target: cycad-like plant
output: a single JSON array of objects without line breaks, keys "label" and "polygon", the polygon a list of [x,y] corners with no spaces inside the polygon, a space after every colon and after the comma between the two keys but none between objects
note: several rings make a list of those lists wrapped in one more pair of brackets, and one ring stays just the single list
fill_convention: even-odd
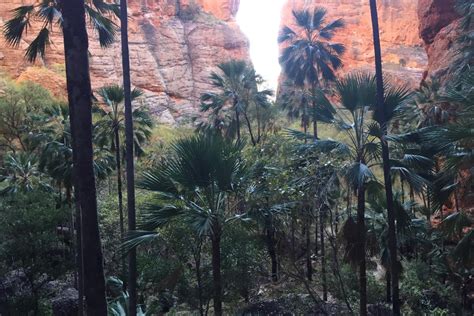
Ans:
[{"label": "cycad-like plant", "polygon": [[[38,56],[44,58],[46,54],[46,49],[50,44],[50,38],[54,25],[58,26],[62,29],[63,25],[63,21],[60,2],[51,0],[42,0],[33,4],[21,6],[12,10],[13,17],[5,22],[3,29],[3,33],[8,44],[14,47],[18,47],[24,37],[26,37],[33,23],[37,23],[42,26],[35,37],[29,44],[24,56],[31,62],[34,62]],[[118,15],[119,6],[114,3],[108,3],[102,0],[84,0],[87,15],[91,26],[97,32],[101,46],[106,47],[110,46],[114,41],[117,29],[116,25],[112,19],[113,15]]]},{"label": "cycad-like plant", "polygon": [[132,232],[130,240],[125,243],[125,247],[134,247],[145,241],[153,239],[158,234],[153,230],[176,221],[182,221],[189,224],[199,236],[210,238],[212,246],[212,258],[214,297],[214,313],[222,316],[222,294],[220,246],[222,233],[226,226],[233,220],[242,216],[235,216],[232,212],[236,206],[234,193],[239,187],[241,178],[245,169],[240,155],[241,149],[241,144],[227,141],[218,134],[201,135],[181,140],[172,145],[170,156],[163,161],[155,168],[145,173],[138,185],[143,189],[156,193],[156,198],[152,200],[144,211],[138,227],[144,231]]},{"label": "cycad-like plant", "polygon": [[[278,39],[279,43],[286,44],[280,57],[280,63],[286,76],[298,87],[306,87],[309,91],[312,98],[312,107],[311,120],[313,121],[314,133],[313,137],[317,138],[317,128],[318,112],[321,110],[316,99],[317,87],[321,88],[322,84],[336,79],[335,72],[342,67],[341,57],[345,50],[344,44],[338,43],[333,43],[332,40],[336,32],[345,26],[342,19],[337,19],[330,22],[326,22],[327,12],[324,8],[315,8],[314,10],[292,11],[296,28],[292,28],[288,26],[284,26]],[[309,117],[301,119],[304,123],[310,120]],[[304,110],[302,115],[308,115]],[[306,131],[306,124],[304,127]]]},{"label": "cycad-like plant", "polygon": [[[201,97],[201,111],[210,114],[209,122],[202,127],[210,126],[215,129],[223,131],[226,136],[232,138],[236,135],[239,141],[241,138],[241,118],[244,119],[253,144],[257,144],[260,140],[260,125],[258,125],[258,131],[256,136],[253,130],[248,111],[252,105],[256,107],[257,111],[261,108],[265,108],[271,105],[267,98],[274,93],[270,90],[259,90],[258,85],[262,81],[253,68],[244,61],[232,60],[218,65],[219,72],[212,72],[210,77],[212,86],[216,88],[219,92],[210,92],[204,93]],[[257,116],[257,120],[261,119]]]},{"label": "cycad-like plant", "polygon": [[4,183],[4,186],[0,190],[0,195],[13,194],[20,192],[28,192],[36,189],[43,190],[52,190],[44,176],[38,169],[38,159],[34,154],[23,152],[16,154],[10,154],[6,156],[3,166],[0,170],[0,183]]}]

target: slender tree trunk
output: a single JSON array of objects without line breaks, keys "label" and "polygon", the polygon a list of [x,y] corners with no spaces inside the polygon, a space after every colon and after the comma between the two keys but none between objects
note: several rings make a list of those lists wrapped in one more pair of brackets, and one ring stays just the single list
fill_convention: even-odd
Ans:
[{"label": "slender tree trunk", "polygon": [[307,218],[306,223],[307,221],[306,228],[306,260],[307,280],[312,281],[313,270],[311,258],[311,233],[312,235],[311,228],[311,217],[308,211],[307,214]]},{"label": "slender tree trunk", "polygon": [[220,232],[216,232],[214,236],[211,237],[212,249],[212,261],[213,283],[213,295],[214,311],[214,315],[219,316],[223,316],[222,303],[222,293],[221,270],[221,256],[220,241],[221,239]]},{"label": "slender tree trunk", "polygon": [[[128,230],[133,232],[136,228],[135,192],[134,150],[134,135],[131,96],[130,60],[129,55],[128,30],[128,19],[127,0],[120,0],[121,41],[123,76],[125,119],[126,155],[127,194],[128,224]],[[129,315],[135,316],[137,311],[137,277],[136,254],[136,249],[131,249],[128,256],[129,284]]]},{"label": "slender tree trunk", "polygon": [[305,135],[304,143],[307,143],[307,139],[306,137],[308,129],[308,122],[307,111],[306,106],[303,110],[302,119],[303,130]]},{"label": "slender tree trunk", "polygon": [[61,3],[62,7],[63,27],[67,84],[71,121],[71,127],[74,145],[73,150],[76,151],[75,168],[77,177],[75,181],[80,203],[82,219],[82,233],[83,255],[88,258],[84,262],[84,290],[88,315],[107,315],[107,309],[105,286],[105,280],[103,268],[103,260],[99,230],[97,209],[96,190],[93,162],[92,133],[92,92],[89,72],[88,39],[85,22],[85,8],[83,0],[68,0]]},{"label": "slender tree trunk", "polygon": [[84,316],[84,300],[83,302],[84,294],[83,269],[83,264],[82,241],[82,220],[78,194],[76,192],[75,197],[75,205],[76,215],[75,213],[76,218],[75,222],[76,226],[76,260],[77,278],[78,282],[77,286],[79,302],[78,300],[78,316]]},{"label": "slender tree trunk", "polygon": [[391,297],[391,273],[388,271],[386,271],[386,300],[389,304],[392,300]]},{"label": "slender tree trunk", "polygon": [[[382,138],[381,142],[382,148],[382,153],[384,180],[386,194],[388,221],[389,248],[391,260],[392,292],[392,311],[395,316],[400,316],[399,288],[399,275],[398,266],[397,245],[396,226],[394,210],[392,184],[390,170],[390,159],[388,143],[385,138],[387,134],[388,123],[383,110],[379,112],[382,113]],[[379,109],[384,109],[384,94],[381,51],[378,20],[377,5],[376,0],[370,0],[370,5],[374,44],[375,61],[377,92],[377,105]]]},{"label": "slender tree trunk", "polygon": [[256,104],[256,109],[257,127],[257,143],[259,143],[261,139],[261,132],[262,134],[261,125],[260,109],[259,105]]},{"label": "slender tree trunk", "polygon": [[257,142],[253,134],[252,127],[251,128],[251,123],[246,113],[244,113],[244,118],[247,124],[247,125],[251,139],[253,146],[256,146]]},{"label": "slender tree trunk", "polygon": [[296,218],[295,214],[292,214],[291,223],[291,256],[292,262],[295,262],[296,260],[296,239],[295,235],[296,225]]},{"label": "slender tree trunk", "polygon": [[321,253],[321,272],[322,276],[323,296],[323,300],[326,302],[328,298],[327,282],[326,271],[326,267],[325,246],[325,220],[326,206],[324,206],[320,211],[320,231]]},{"label": "slender tree trunk", "polygon": [[[122,182],[122,178],[121,157],[120,153],[121,151],[120,144],[120,140],[118,128],[119,127],[115,127],[114,135],[115,151],[116,166],[117,176],[117,185],[118,201],[120,228],[120,239],[123,243],[124,237],[124,220],[123,205]],[[125,257],[122,257],[121,261],[122,274],[122,278],[126,278],[126,272]],[[124,291],[126,288],[126,284],[129,282],[123,282],[124,286]]]},{"label": "slender tree trunk", "polygon": [[200,316],[204,316],[204,303],[202,289],[202,285],[201,264],[201,258],[202,244],[202,240],[203,239],[199,238],[197,247],[195,251],[194,252],[195,268],[198,290],[199,308]]},{"label": "slender tree trunk", "polygon": [[236,113],[236,117],[237,133],[237,139],[240,143],[241,138],[240,123],[240,115],[238,109],[237,111],[237,106],[235,101],[234,105],[236,109],[235,111]]},{"label": "slender tree trunk", "polygon": [[367,287],[366,264],[366,238],[365,215],[365,188],[363,184],[358,189],[357,221],[359,234],[359,240],[358,240],[360,244],[358,248],[360,252],[359,273],[360,300],[360,316],[367,316]]},{"label": "slender tree trunk", "polygon": [[317,140],[318,138],[318,130],[317,123],[316,110],[317,106],[316,101],[315,99],[317,86],[316,83],[312,83],[312,89],[311,93],[312,97],[313,117],[313,134],[314,140]]},{"label": "slender tree trunk", "polygon": [[271,219],[267,219],[266,228],[265,230],[266,234],[266,241],[267,247],[271,261],[271,275],[273,283],[278,281],[278,264],[274,236],[275,234],[273,226]]},{"label": "slender tree trunk", "polygon": [[315,217],[314,215],[315,223],[315,241],[314,246],[315,256],[317,257],[319,253],[319,245],[318,241],[319,239],[319,235],[318,212],[317,203],[315,200],[314,207]]},{"label": "slender tree trunk", "polygon": [[120,237],[122,241],[124,237],[124,221],[123,206],[122,183],[121,157],[120,156],[120,141],[118,129],[116,128],[114,132],[115,154],[117,177],[117,182],[118,204],[119,211],[120,227]]}]

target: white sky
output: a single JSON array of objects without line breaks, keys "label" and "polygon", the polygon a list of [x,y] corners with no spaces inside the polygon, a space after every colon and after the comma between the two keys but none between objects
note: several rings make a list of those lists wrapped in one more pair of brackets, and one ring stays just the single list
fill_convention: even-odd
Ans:
[{"label": "white sky", "polygon": [[267,81],[266,86],[272,89],[276,90],[280,68],[278,61],[279,53],[277,40],[279,29],[281,10],[285,0],[241,0],[239,11],[237,15],[237,20],[242,30],[248,38],[250,42],[250,54],[257,73],[261,75]]}]

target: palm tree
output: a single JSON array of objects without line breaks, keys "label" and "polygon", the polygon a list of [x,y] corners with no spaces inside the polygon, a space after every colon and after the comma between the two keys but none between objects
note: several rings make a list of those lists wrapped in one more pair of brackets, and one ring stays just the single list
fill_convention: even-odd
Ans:
[{"label": "palm tree", "polygon": [[212,92],[204,93],[201,97],[201,112],[210,112],[211,127],[222,130],[225,125],[225,134],[232,138],[236,134],[238,142],[241,138],[241,118],[244,118],[253,145],[256,145],[260,140],[260,129],[255,137],[248,113],[249,108],[253,104],[257,109],[261,107],[265,108],[269,106],[268,97],[274,93],[270,90],[259,90],[257,84],[261,82],[261,78],[255,74],[255,70],[244,61],[239,61],[233,60],[217,65],[221,73],[212,72],[210,77],[212,85],[220,92],[216,93]]},{"label": "palm tree", "polygon": [[85,21],[85,8],[83,0],[72,0],[63,3],[62,10],[64,42],[65,50],[67,87],[70,110],[71,131],[76,192],[79,196],[79,203],[81,212],[83,257],[96,259],[83,261],[84,275],[84,289],[86,301],[87,314],[96,315],[105,315],[107,311],[102,253],[98,221],[95,177],[94,170],[92,139],[92,93],[89,70],[88,39]]},{"label": "palm tree", "polygon": [[[88,314],[105,315],[107,311],[105,289],[105,280],[103,268],[101,244],[98,225],[92,142],[92,95],[89,71],[88,48],[88,37],[86,27],[86,13],[92,26],[97,31],[101,45],[106,47],[113,43],[115,32],[115,25],[105,14],[117,13],[117,6],[100,0],[73,0],[62,2],[57,2],[45,0],[37,4],[21,6],[13,10],[13,18],[5,23],[3,31],[7,42],[14,47],[18,47],[34,19],[42,22],[42,26],[38,34],[28,47],[25,54],[29,61],[34,61],[38,55],[45,57],[46,49],[50,42],[49,35],[55,24],[59,25],[62,29],[64,42],[67,86],[70,115],[74,170],[74,184],[82,218],[82,230],[84,255],[95,260],[84,260],[84,276],[85,292]],[[80,306],[80,314],[83,306]]]},{"label": "palm tree", "polygon": [[157,198],[151,201],[144,212],[139,228],[145,230],[132,233],[131,238],[125,245],[133,247],[145,241],[152,240],[157,234],[153,230],[177,220],[187,223],[202,237],[208,237],[211,241],[212,268],[213,278],[214,311],[215,315],[222,315],[221,250],[220,246],[222,233],[226,226],[234,220],[243,216],[234,216],[231,209],[236,207],[234,194],[239,186],[244,170],[240,152],[242,148],[240,142],[232,143],[225,140],[218,134],[200,135],[181,140],[172,145],[172,154],[154,169],[145,173],[139,184],[141,188],[156,193]]},{"label": "palm tree", "polygon": [[387,109],[388,106],[385,101],[384,90],[384,84],[382,68],[382,61],[378,21],[377,5],[376,0],[370,0],[370,6],[373,34],[373,38],[375,58],[375,69],[377,89],[377,103],[378,116],[377,120],[381,129],[381,142],[384,180],[387,204],[389,245],[391,267],[392,289],[392,313],[397,316],[400,315],[399,288],[399,275],[398,266],[397,243],[395,215],[392,186],[389,147],[386,137],[390,120],[389,114],[391,109]]},{"label": "palm tree", "polygon": [[[28,61],[33,62],[37,59],[38,55],[42,58],[46,58],[46,49],[50,44],[50,36],[54,25],[58,25],[64,32],[63,13],[62,2],[47,0],[43,0],[33,4],[21,6],[12,10],[13,18],[5,22],[3,29],[3,33],[8,44],[19,48],[22,38],[26,37],[32,23],[39,23],[41,27],[33,40],[31,41],[26,50],[25,55]],[[83,0],[85,8],[85,12],[90,22],[91,27],[96,31],[99,36],[99,42],[102,47],[109,47],[114,41],[116,33],[116,26],[112,19],[112,15],[118,15],[118,6],[101,0]]]},{"label": "palm tree", "polygon": [[[120,0],[121,41],[122,49],[123,87],[124,85],[125,117],[126,152],[127,188],[128,224],[128,228],[131,232],[136,229],[135,189],[134,152],[134,123],[132,105],[132,100],[133,92],[131,89],[130,62],[129,53],[128,30],[128,19],[127,0]],[[130,292],[129,307],[129,311],[130,315],[135,316],[137,312],[137,281],[136,254],[133,248],[129,253],[129,288]]]},{"label": "palm tree", "polygon": [[[117,175],[118,204],[120,221],[120,235],[122,240],[124,236],[124,220],[122,190],[122,171],[121,167],[122,157],[122,136],[125,131],[124,94],[124,89],[118,85],[104,86],[98,92],[101,103],[96,105],[94,109],[98,114],[100,118],[96,124],[96,128],[98,132],[96,136],[98,143],[103,146],[110,146],[115,155],[115,160]],[[133,138],[135,147],[135,152],[139,154],[143,153],[142,144],[145,141],[151,136],[152,120],[147,110],[137,106],[133,111],[132,115],[137,128],[134,132]],[[135,88],[132,92],[132,101],[142,95],[142,91]]]},{"label": "palm tree", "polygon": [[[367,74],[351,74],[335,82],[334,96],[340,103],[333,106],[340,109],[335,116],[334,122],[335,126],[346,134],[349,142],[345,143],[332,140],[318,140],[306,146],[312,148],[346,157],[347,165],[343,170],[343,175],[353,190],[357,192],[357,236],[355,241],[350,242],[349,254],[348,258],[359,264],[360,300],[360,315],[366,315],[367,311],[365,242],[365,198],[367,184],[375,179],[371,169],[380,158],[381,150],[381,144],[377,142],[380,138],[380,127],[379,122],[380,112],[376,105],[376,78]],[[400,106],[406,98],[408,94],[405,89],[387,85],[385,100],[387,117],[392,119]],[[321,103],[330,102],[324,95],[320,95]]]},{"label": "palm tree", "polygon": [[34,189],[51,190],[51,188],[45,179],[43,174],[39,171],[38,164],[38,159],[34,154],[23,152],[15,154],[10,154],[6,156],[3,166],[0,170],[0,183],[4,182],[4,187],[0,191],[0,195],[13,194],[20,192],[26,192],[34,190]]},{"label": "palm tree", "polygon": [[[318,86],[321,88],[323,84],[336,79],[335,71],[342,67],[341,57],[345,50],[344,44],[331,42],[336,32],[344,26],[343,20],[339,18],[326,24],[326,19],[327,11],[322,8],[316,8],[312,11],[306,10],[292,12],[296,23],[296,29],[286,26],[284,26],[278,39],[279,43],[287,44],[280,57],[280,63],[286,76],[298,87],[306,87],[311,97],[312,105],[311,115],[313,123],[313,135],[316,140],[318,138],[317,123],[321,116],[319,112],[325,108],[318,104],[317,105],[316,94]],[[303,123],[310,120],[303,118]],[[304,126],[305,131],[307,126]]]}]

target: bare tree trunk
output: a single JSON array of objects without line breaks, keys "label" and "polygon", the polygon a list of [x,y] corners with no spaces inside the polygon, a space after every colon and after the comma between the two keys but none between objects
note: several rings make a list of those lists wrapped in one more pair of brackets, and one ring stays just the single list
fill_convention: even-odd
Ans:
[{"label": "bare tree trunk", "polygon": [[195,269],[197,282],[198,290],[199,308],[200,316],[204,316],[204,303],[202,290],[202,286],[201,265],[201,258],[202,244],[202,240],[200,237],[198,243],[197,247],[194,252]]},{"label": "bare tree trunk", "polygon": [[377,90],[377,105],[381,112],[382,138],[381,142],[382,148],[382,153],[384,180],[386,194],[388,221],[389,248],[391,260],[392,292],[392,311],[395,316],[400,316],[399,288],[399,279],[396,230],[395,211],[394,209],[392,185],[390,170],[390,157],[388,143],[385,137],[387,134],[388,122],[385,116],[384,105],[384,90],[382,66],[382,61],[378,20],[377,5],[376,0],[370,0],[370,5],[371,17],[373,32],[373,38],[375,58],[375,63]]},{"label": "bare tree trunk", "polygon": [[212,248],[212,260],[213,282],[213,297],[214,311],[214,315],[219,316],[223,316],[222,303],[222,294],[221,271],[221,256],[220,241],[221,237],[220,236],[220,232],[216,232],[211,238]]},{"label": "bare tree trunk", "polygon": [[318,210],[317,203],[315,200],[314,206],[314,210],[315,216],[314,215],[315,223],[315,240],[314,247],[315,255],[317,258],[319,251],[319,245],[318,241],[319,239],[319,235],[318,212],[321,210]]},{"label": "bare tree trunk", "polygon": [[272,220],[271,219],[267,219],[266,228],[265,230],[266,234],[266,241],[267,247],[271,261],[271,275],[273,283],[278,281],[278,262],[277,257],[274,237],[275,233],[273,226]]},{"label": "bare tree trunk", "polygon": [[[122,174],[121,163],[120,150],[121,152],[120,143],[120,139],[119,134],[118,127],[115,127],[114,134],[115,152],[117,179],[118,206],[119,211],[120,239],[122,243],[124,239],[124,220],[123,205],[122,182]],[[122,274],[122,278],[126,278],[126,272],[125,257],[122,257],[121,261]],[[123,282],[124,286],[125,291],[127,282]]]},{"label": "bare tree trunk", "polygon": [[389,271],[386,271],[386,300],[389,304],[390,303],[392,299],[391,298],[391,275]]},{"label": "bare tree trunk", "polygon": [[367,316],[367,287],[366,264],[366,255],[365,257],[366,249],[366,238],[365,215],[365,189],[362,183],[358,190],[357,222],[358,226],[359,235],[359,239],[358,241],[360,244],[358,249],[360,253],[359,271],[360,303],[360,311],[359,312],[361,316]]},{"label": "bare tree trunk", "polygon": [[306,255],[306,260],[307,280],[312,281],[313,270],[311,258],[311,217],[308,210],[307,214],[306,227]]},{"label": "bare tree trunk", "polygon": [[75,205],[76,215],[75,213],[76,218],[75,222],[76,226],[76,260],[77,278],[78,282],[77,286],[78,294],[78,316],[84,316],[84,299],[83,301],[84,296],[83,267],[82,239],[82,220],[80,206],[78,201],[79,197],[76,192],[75,199]]},{"label": "bare tree trunk", "polygon": [[[122,56],[123,78],[124,97],[125,117],[126,158],[127,194],[128,224],[128,230],[133,232],[136,228],[135,192],[134,147],[134,134],[131,95],[130,61],[129,54],[128,29],[128,19],[127,0],[120,0],[121,41]],[[129,316],[136,316],[137,310],[137,277],[136,254],[136,249],[132,249],[129,253],[128,257],[129,265],[128,263],[129,275],[128,281],[129,285]]]},{"label": "bare tree trunk", "polygon": [[325,231],[325,217],[326,207],[328,206],[323,206],[320,210],[320,231],[321,253],[321,272],[322,276],[323,296],[323,300],[326,302],[328,298],[327,282],[326,273],[326,267],[325,246],[325,237],[324,239]]},{"label": "bare tree trunk", "polygon": [[88,258],[84,262],[84,289],[88,315],[107,315],[107,307],[105,289],[105,280],[103,268],[103,260],[99,230],[97,209],[96,190],[93,162],[92,131],[92,92],[89,72],[88,39],[85,21],[85,8],[83,0],[70,0],[61,2],[62,7],[63,29],[68,97],[70,109],[71,131],[74,144],[73,149],[76,153],[75,170],[77,176],[75,180],[82,216],[82,235],[83,255]]},{"label": "bare tree trunk", "polygon": [[251,123],[246,113],[244,113],[244,118],[246,121],[249,132],[253,146],[256,146],[257,144],[257,142],[253,134],[252,127],[251,128]]},{"label": "bare tree trunk", "polygon": [[236,108],[235,113],[236,111],[236,116],[237,132],[237,139],[240,143],[241,138],[240,123],[240,115],[238,110]]}]

